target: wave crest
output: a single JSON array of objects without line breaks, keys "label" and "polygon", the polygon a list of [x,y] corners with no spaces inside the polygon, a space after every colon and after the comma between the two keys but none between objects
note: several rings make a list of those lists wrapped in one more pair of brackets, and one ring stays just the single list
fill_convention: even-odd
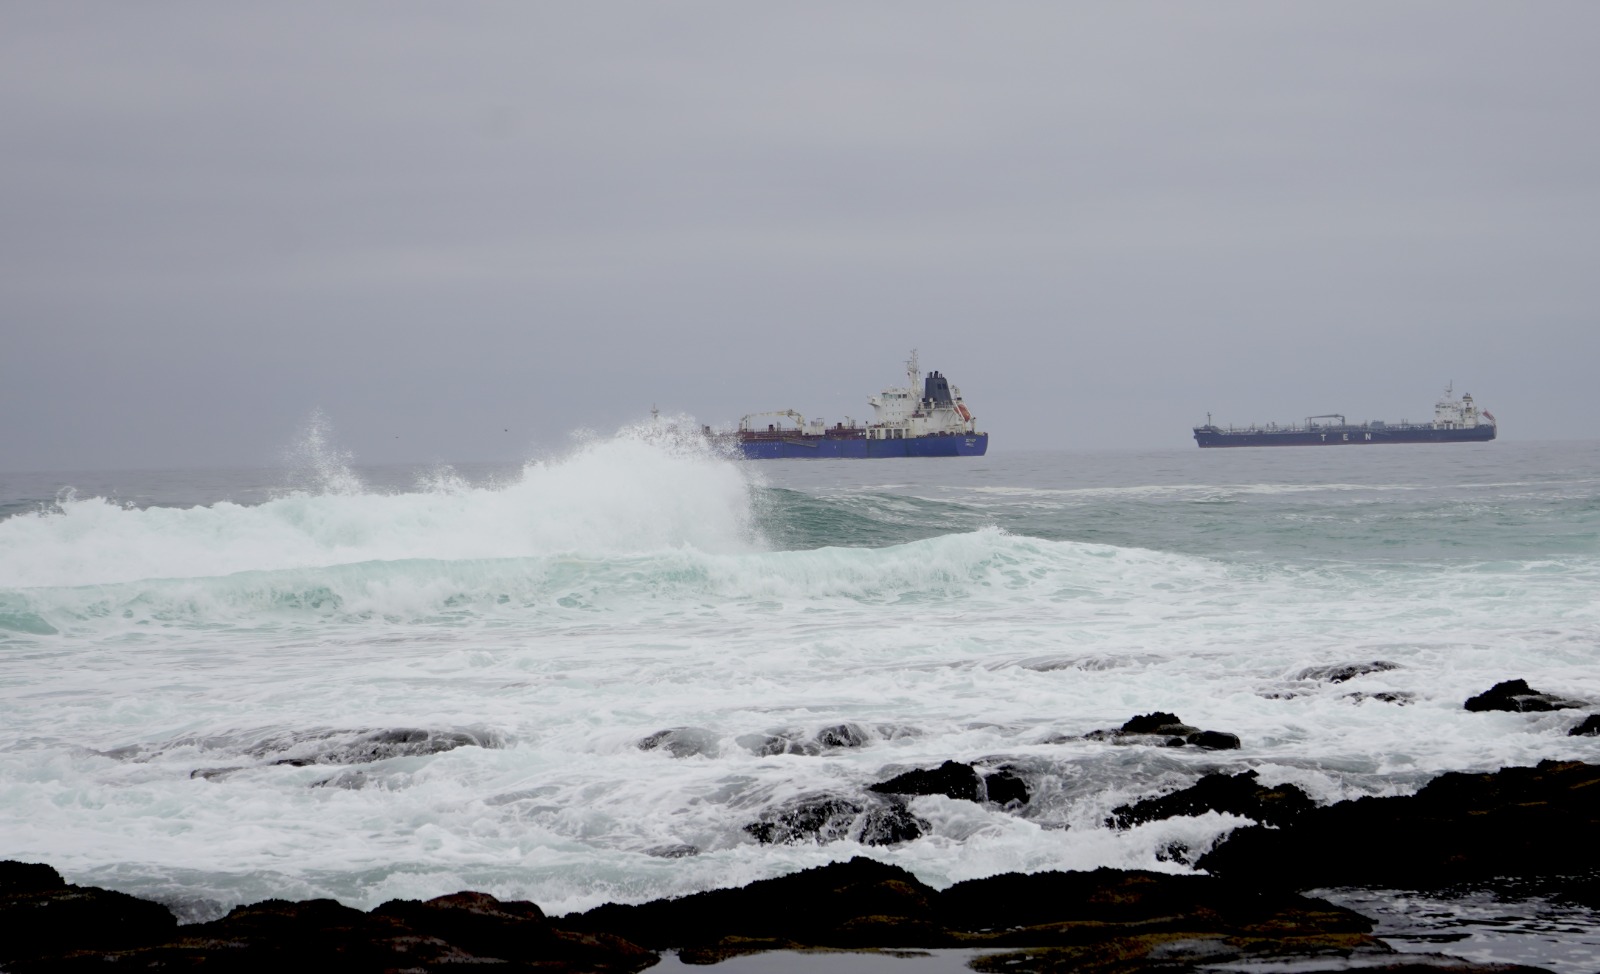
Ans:
[{"label": "wave crest", "polygon": [[749,551],[763,546],[754,529],[750,476],[742,466],[716,454],[701,438],[665,436],[644,427],[582,442],[565,457],[529,462],[513,482],[472,487],[447,470],[434,470],[414,493],[379,493],[366,488],[322,435],[312,436],[304,447],[319,489],[298,490],[254,506],[226,502],[186,508],[134,508],[100,497],[81,498],[67,491],[50,508],[0,521],[0,589],[79,586],[322,568],[379,561],[524,558],[562,553],[607,557],[688,548],[711,552]]}]

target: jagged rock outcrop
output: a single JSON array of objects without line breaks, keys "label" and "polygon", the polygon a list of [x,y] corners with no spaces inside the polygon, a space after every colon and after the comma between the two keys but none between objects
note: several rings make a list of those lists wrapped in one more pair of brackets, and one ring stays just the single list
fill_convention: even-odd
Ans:
[{"label": "jagged rock outcrop", "polygon": [[757,820],[744,826],[744,830],[762,844],[824,843],[849,839],[868,845],[891,845],[920,838],[928,824],[911,814],[902,801],[874,796],[861,800],[834,794],[821,793],[802,796],[764,811]]},{"label": "jagged rock outcrop", "polygon": [[1084,736],[1088,739],[1124,744],[1137,743],[1174,747],[1190,745],[1212,750],[1237,749],[1242,745],[1240,739],[1231,733],[1201,729],[1185,723],[1175,714],[1158,711],[1133,717],[1116,730],[1095,730]]},{"label": "jagged rock outcrop", "polygon": [[1600,736],[1600,714],[1590,714],[1579,724],[1569,729],[1568,736]]},{"label": "jagged rock outcrop", "polygon": [[150,747],[136,745],[100,753],[122,760],[144,761],[166,750],[182,747],[264,762],[199,768],[190,772],[190,778],[220,781],[237,772],[263,766],[363,765],[400,757],[429,756],[463,747],[504,748],[507,739],[497,732],[480,729],[391,728],[374,730],[341,730],[325,729],[225,734],[183,738]]},{"label": "jagged rock outcrop", "polygon": [[[468,891],[425,901],[395,900],[366,913],[324,899],[295,903],[271,900],[236,909],[223,919],[175,929],[170,921],[120,930],[77,922],[64,939],[46,943],[8,935],[22,927],[9,921],[0,942],[0,964],[15,974],[116,970],[413,972],[436,974],[489,964],[500,970],[632,974],[657,962],[659,950],[676,949],[684,962],[705,964],[736,955],[774,949],[890,949],[959,947],[996,952],[973,959],[975,970],[1104,974],[1178,974],[1215,969],[1217,964],[1292,965],[1298,973],[1343,970],[1503,974],[1534,969],[1471,963],[1434,955],[1398,954],[1370,935],[1371,921],[1351,911],[1288,891],[1251,887],[1211,877],[1114,870],[993,876],[936,891],[900,867],[857,858],[743,886],[636,905],[611,904],[552,921],[535,905]],[[70,890],[49,867],[0,862],[0,919],[9,920],[15,897]]]},{"label": "jagged rock outcrop", "polygon": [[1466,710],[1474,712],[1497,711],[1522,712],[1544,712],[1565,709],[1574,709],[1586,706],[1584,702],[1565,698],[1532,688],[1522,678],[1498,683],[1488,691],[1468,699],[1464,705]]},{"label": "jagged rock outcrop", "polygon": [[686,963],[707,964],[742,954],[774,949],[967,948],[997,951],[969,962],[978,971],[1073,972],[1080,974],[1179,974],[1231,962],[1261,965],[1294,961],[1296,971],[1370,970],[1413,971],[1420,963],[1471,974],[1535,970],[1475,964],[1435,955],[1399,955],[1371,936],[1369,919],[1325,902],[1288,893],[1251,890],[1205,876],[1177,876],[1105,869],[1073,873],[1008,874],[958,884],[939,893],[897,867],[858,858],[744,886],[633,906],[610,904],[561,921],[572,929],[610,932],[656,950],[676,949]]},{"label": "jagged rock outcrop", "polygon": [[75,948],[91,949],[154,943],[169,935],[177,926],[175,917],[164,906],[119,892],[67,884],[54,868],[44,864],[0,860],[0,956],[0,965],[11,971],[13,962],[40,954]]},{"label": "jagged rock outcrop", "polygon": [[1183,816],[1194,816],[1213,811],[1246,817],[1264,825],[1283,826],[1317,805],[1315,801],[1293,783],[1269,788],[1259,784],[1257,772],[1248,770],[1234,775],[1215,773],[1204,775],[1190,788],[1116,807],[1106,822],[1108,826],[1123,829],[1154,820]]},{"label": "jagged rock outcrop", "polygon": [[1600,868],[1600,787],[1600,766],[1576,762],[1544,761],[1535,767],[1507,768],[1491,774],[1448,773],[1435,778],[1413,796],[1369,797],[1308,810],[1280,828],[1252,827],[1236,831],[1197,861],[1200,868],[1235,881],[1300,888],[1347,885],[1432,889],[1470,881],[1490,881],[1502,877],[1581,875]]},{"label": "jagged rock outcrop", "polygon": [[325,899],[296,902],[269,900],[235,909],[220,920],[180,927],[166,907],[114,891],[66,885],[48,865],[3,862],[0,869],[0,963],[9,974],[55,972],[195,970],[228,971],[337,970],[354,974],[376,974],[401,970],[442,974],[468,964],[494,964],[502,969],[631,974],[657,962],[657,955],[609,934],[573,932],[554,928],[533,903],[503,903],[483,893],[461,893],[426,901],[391,901],[369,914]]},{"label": "jagged rock outcrop", "polygon": [[1014,802],[1025,804],[1030,797],[1025,782],[1011,770],[1002,768],[984,776],[973,765],[948,760],[934,770],[917,769],[905,772],[890,779],[867,786],[870,791],[888,794],[913,795],[942,795],[955,799],[1004,805]]}]

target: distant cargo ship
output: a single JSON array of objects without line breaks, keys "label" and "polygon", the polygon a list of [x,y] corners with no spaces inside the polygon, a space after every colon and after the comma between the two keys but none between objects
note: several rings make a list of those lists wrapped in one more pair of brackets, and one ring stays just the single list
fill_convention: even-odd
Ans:
[{"label": "distant cargo ship", "polygon": [[1211,423],[1209,413],[1207,425],[1193,428],[1194,437],[1199,447],[1223,447],[1482,442],[1496,439],[1497,425],[1493,414],[1476,406],[1469,393],[1455,399],[1452,384],[1436,403],[1433,423],[1423,423],[1374,421],[1361,424],[1347,424],[1344,414],[1326,414],[1307,417],[1303,425],[1278,426],[1221,427]]},{"label": "distant cargo ship", "polygon": [[988,433],[977,432],[975,420],[957,388],[936,370],[923,378],[914,349],[907,363],[907,387],[891,387],[867,400],[874,410],[874,420],[862,426],[848,418],[829,427],[822,418],[808,422],[795,410],[755,413],[742,417],[737,430],[711,434],[714,441],[729,445],[750,459],[802,459],[983,456],[988,444]]}]

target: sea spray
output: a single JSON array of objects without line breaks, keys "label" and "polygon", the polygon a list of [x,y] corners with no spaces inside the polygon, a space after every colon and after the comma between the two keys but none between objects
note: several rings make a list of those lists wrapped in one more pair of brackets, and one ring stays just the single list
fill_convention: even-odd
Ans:
[{"label": "sea spray", "polygon": [[743,468],[690,441],[653,439],[637,428],[582,444],[559,459],[531,462],[509,483],[476,487],[436,470],[420,492],[383,493],[366,490],[344,464],[345,455],[327,445],[325,427],[317,426],[300,449],[315,460],[322,491],[291,490],[263,503],[248,506],[225,501],[187,508],[130,508],[104,498],[64,494],[52,510],[0,520],[0,588],[66,587],[161,579],[213,578],[246,571],[267,572],[408,559],[457,560],[573,555],[582,556],[637,554],[685,547],[708,552],[748,551],[761,545],[751,513],[752,481]]},{"label": "sea spray", "polygon": [[[1237,822],[1216,813],[1113,831],[1103,821],[1117,805],[1190,785],[1204,772],[1256,770],[1264,784],[1294,783],[1317,800],[1410,792],[1438,772],[1593,754],[1593,739],[1567,738],[1570,714],[1468,714],[1461,701],[1506,678],[1596,701],[1597,457],[1568,451],[1385,453],[1343,458],[1218,456],[1212,451],[1113,457],[1065,454],[957,460],[743,464],[652,422],[527,465],[471,476],[445,467],[383,478],[358,469],[359,491],[284,490],[262,502],[133,507],[82,494],[44,512],[0,520],[0,637],[10,738],[0,746],[0,826],[12,856],[52,861],[74,879],[220,908],[268,896],[332,896],[359,906],[471,888],[538,902],[552,913],[730,885],[860,853],[902,864],[935,886],[1001,871],[1118,866],[1186,871],[1168,850],[1200,851]],[[820,793],[856,800],[873,782],[950,759],[1014,771],[1030,788],[1027,805],[1008,809],[931,795],[908,800],[924,834],[900,845],[758,844],[745,827],[784,802]],[[1157,709],[1240,737],[1236,752],[1132,745],[1085,737]],[[469,741],[438,752],[385,753],[355,764],[320,763],[326,742],[408,739]],[[1332,665],[1385,661],[1339,683],[1316,675]],[[682,752],[639,746],[665,731],[698,743]],[[773,738],[809,744],[780,754],[759,745]]]}]

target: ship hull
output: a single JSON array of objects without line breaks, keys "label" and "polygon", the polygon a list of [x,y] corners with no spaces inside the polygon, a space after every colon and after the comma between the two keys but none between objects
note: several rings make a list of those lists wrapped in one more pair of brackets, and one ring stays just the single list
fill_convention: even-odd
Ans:
[{"label": "ship hull", "polygon": [[779,437],[748,437],[734,441],[734,447],[747,459],[857,459],[931,457],[984,456],[988,443],[988,433],[973,434],[939,434],[900,439],[869,439],[862,437],[807,436],[798,434]]},{"label": "ship hull", "polygon": [[1430,426],[1358,427],[1329,427],[1313,429],[1273,430],[1250,429],[1244,430],[1225,430],[1214,427],[1200,427],[1193,430],[1199,447],[1332,446],[1363,444],[1398,444],[1484,442],[1495,439],[1497,428],[1491,424],[1463,428],[1435,428]]}]

